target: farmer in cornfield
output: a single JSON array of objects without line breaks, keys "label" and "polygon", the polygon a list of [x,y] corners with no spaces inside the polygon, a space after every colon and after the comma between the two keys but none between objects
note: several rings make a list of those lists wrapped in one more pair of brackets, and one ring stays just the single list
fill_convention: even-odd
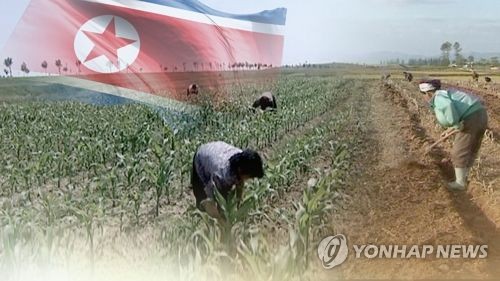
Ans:
[{"label": "farmer in cornfield", "polygon": [[196,201],[197,208],[208,213],[211,216],[217,219],[223,219],[215,200],[215,188],[226,200],[230,192],[235,191],[238,202],[242,199],[244,183],[248,180],[254,178],[262,178],[264,174],[262,159],[258,153],[250,149],[242,150],[226,143],[221,141],[202,144],[198,149],[194,156],[191,177],[191,185]]},{"label": "farmer in cornfield", "polygon": [[260,109],[264,111],[268,109],[275,110],[277,109],[276,99],[272,93],[270,92],[265,92],[253,103],[252,107],[255,109],[260,107]]},{"label": "farmer in cornfield", "polygon": [[190,84],[187,89],[187,96],[194,95],[198,95],[199,91],[199,86],[196,84]]},{"label": "farmer in cornfield", "polygon": [[452,161],[454,166],[456,181],[448,183],[449,190],[464,190],[467,186],[467,180],[468,174],[479,151],[484,134],[487,128],[488,119],[486,110],[480,99],[472,94],[454,89],[441,90],[441,84],[440,80],[434,79],[428,79],[420,82],[419,85],[420,91],[424,94],[426,99],[435,112],[438,123],[449,129],[443,135],[451,135],[456,134],[452,151]]}]

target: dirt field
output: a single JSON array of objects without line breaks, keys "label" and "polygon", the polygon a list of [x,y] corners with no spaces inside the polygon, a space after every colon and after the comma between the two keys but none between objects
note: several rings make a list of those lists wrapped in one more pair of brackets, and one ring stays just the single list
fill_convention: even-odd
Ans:
[{"label": "dirt field", "polygon": [[[383,259],[354,259],[352,252],[347,262],[340,269],[345,279],[447,279],[464,278],[473,279],[494,278],[500,275],[500,232],[498,228],[498,201],[499,173],[498,164],[500,154],[498,141],[487,137],[483,143],[480,158],[475,166],[468,192],[451,193],[447,191],[445,183],[453,179],[453,170],[449,163],[443,164],[441,160],[447,158],[450,144],[445,144],[425,156],[424,147],[438,139],[441,129],[437,128],[431,112],[419,98],[416,84],[392,80],[384,84],[375,81],[369,96],[371,132],[367,135],[365,157],[359,159],[359,167],[364,173],[360,180],[355,181],[355,188],[348,190],[349,200],[345,201],[344,212],[336,214],[334,221],[337,231],[347,236],[350,244],[441,245],[458,244],[489,245],[488,258],[483,260],[449,260],[427,259],[423,260]],[[490,124],[494,136],[499,132],[498,121],[500,117],[497,111],[500,101],[492,92],[479,91],[489,108]]]}]

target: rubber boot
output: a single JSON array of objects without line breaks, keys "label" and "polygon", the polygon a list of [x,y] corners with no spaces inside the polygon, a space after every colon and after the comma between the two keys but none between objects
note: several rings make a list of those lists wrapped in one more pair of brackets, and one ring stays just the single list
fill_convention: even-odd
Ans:
[{"label": "rubber boot", "polygon": [[469,171],[469,168],[455,168],[455,174],[456,180],[453,182],[448,183],[448,189],[454,191],[462,191],[466,189],[467,185],[467,179]]}]

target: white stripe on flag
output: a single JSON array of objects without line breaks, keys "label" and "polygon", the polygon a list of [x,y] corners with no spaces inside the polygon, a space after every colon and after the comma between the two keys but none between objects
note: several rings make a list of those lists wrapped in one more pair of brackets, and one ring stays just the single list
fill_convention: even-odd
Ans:
[{"label": "white stripe on flag", "polygon": [[[44,77],[42,81],[46,82],[59,84],[88,90],[98,93],[107,94],[135,101],[157,106],[179,112],[185,112],[189,113],[198,109],[198,106],[182,102],[166,97],[162,97],[147,93],[131,89],[116,86],[100,82],[97,82],[76,77],[62,76],[51,76],[50,78]],[[31,79],[37,79],[36,77]]]},{"label": "white stripe on flag", "polygon": [[81,0],[84,1],[105,4],[120,7],[128,8],[140,11],[163,15],[185,20],[188,20],[200,23],[220,26],[222,27],[267,34],[284,36],[284,26],[282,25],[267,24],[241,20],[215,16],[200,13],[172,7],[146,2],[134,0]]}]

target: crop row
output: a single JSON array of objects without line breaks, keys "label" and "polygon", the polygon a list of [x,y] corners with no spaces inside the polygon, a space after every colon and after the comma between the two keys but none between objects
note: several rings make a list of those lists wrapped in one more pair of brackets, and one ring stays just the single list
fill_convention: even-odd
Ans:
[{"label": "crop row", "polygon": [[[209,259],[218,248],[233,254],[257,236],[255,230],[260,223],[275,223],[273,205],[302,174],[309,173],[312,159],[328,146],[338,162],[331,162],[337,168],[347,161],[348,143],[339,136],[352,118],[338,108],[352,93],[349,89],[354,82],[322,79],[285,79],[277,85],[275,92],[279,99],[280,111],[268,114],[254,114],[244,105],[228,104],[216,109],[206,104],[191,115],[168,116],[145,106],[131,105],[112,107],[98,107],[71,103],[63,104],[4,105],[0,112],[1,196],[0,230],[3,250],[0,255],[2,266],[19,264],[24,260],[40,259],[75,248],[68,238],[78,234],[85,238],[91,260],[101,255],[105,244],[110,242],[104,237],[111,227],[126,233],[145,225],[153,228],[159,253],[186,252],[186,258],[202,254]],[[267,162],[267,176],[261,181],[250,184],[242,208],[237,208],[230,202],[225,202],[229,223],[220,229],[206,216],[190,210],[180,218],[172,217],[165,220],[149,220],[159,216],[166,206],[181,204],[185,209],[187,179],[194,149],[200,144],[212,140],[221,139],[239,146],[249,146],[260,150],[271,147],[279,140],[284,140],[290,133],[318,116],[338,109],[338,116],[297,137],[272,153],[274,157]],[[294,228],[304,235],[297,222],[285,222]],[[31,249],[28,256],[20,255],[22,247]],[[307,205],[308,199],[296,206],[297,212]],[[308,197],[313,199],[316,189],[310,189]],[[261,258],[272,251],[261,249]],[[328,192],[322,191],[321,200],[326,200]],[[338,141],[331,141],[327,136],[338,136]],[[289,213],[284,216],[289,220],[295,216]],[[312,223],[307,223],[302,229],[310,228]],[[326,184],[326,175],[319,183]],[[248,96],[239,96],[242,101]],[[240,258],[232,262],[243,262]]]}]

